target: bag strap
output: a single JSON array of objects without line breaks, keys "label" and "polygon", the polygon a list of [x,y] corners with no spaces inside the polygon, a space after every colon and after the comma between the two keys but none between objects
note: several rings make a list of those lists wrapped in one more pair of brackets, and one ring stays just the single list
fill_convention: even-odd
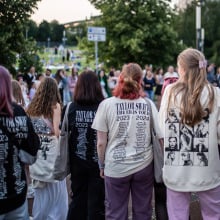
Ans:
[{"label": "bag strap", "polygon": [[62,124],[61,131],[68,131],[68,115],[70,104],[73,102],[69,102],[67,105],[64,116],[63,123]]},{"label": "bag strap", "polygon": [[[153,120],[152,109],[150,101],[148,99],[144,99],[148,105],[149,106],[150,114],[150,125],[151,135],[155,135],[156,137],[156,132],[153,125]],[[159,140],[161,147],[164,145],[163,140],[161,137]],[[151,140],[152,142],[152,138],[151,136]]]}]

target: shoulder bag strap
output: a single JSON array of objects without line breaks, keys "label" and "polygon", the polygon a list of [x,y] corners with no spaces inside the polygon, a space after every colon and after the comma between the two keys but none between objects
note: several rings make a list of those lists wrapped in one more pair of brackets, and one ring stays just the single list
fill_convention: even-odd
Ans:
[{"label": "shoulder bag strap", "polygon": [[69,102],[67,105],[65,112],[64,119],[62,125],[61,131],[68,131],[68,117],[69,107],[72,102]]}]

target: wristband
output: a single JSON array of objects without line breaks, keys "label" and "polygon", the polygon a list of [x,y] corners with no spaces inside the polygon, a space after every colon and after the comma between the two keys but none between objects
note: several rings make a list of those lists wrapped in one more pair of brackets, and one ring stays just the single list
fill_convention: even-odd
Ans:
[{"label": "wristband", "polygon": [[104,169],[105,167],[105,163],[102,163],[99,159],[98,162],[99,169]]}]

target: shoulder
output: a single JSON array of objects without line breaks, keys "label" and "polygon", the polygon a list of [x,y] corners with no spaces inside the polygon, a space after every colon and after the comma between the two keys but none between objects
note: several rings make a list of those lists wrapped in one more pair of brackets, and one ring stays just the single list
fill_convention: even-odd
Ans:
[{"label": "shoulder", "polygon": [[19,105],[13,102],[12,105],[13,111],[15,116],[16,115],[26,115],[25,111],[24,111],[23,107],[22,107]]},{"label": "shoulder", "polygon": [[117,99],[119,98],[117,98],[113,96],[114,97],[110,97],[103,100],[99,105],[109,105],[115,102],[117,102]]},{"label": "shoulder", "polygon": [[169,95],[171,90],[174,85],[175,84],[167,84],[164,91],[163,98],[165,97],[168,98],[167,95]]},{"label": "shoulder", "polygon": [[60,103],[56,103],[53,107],[53,110],[57,112],[61,112],[61,107]]}]

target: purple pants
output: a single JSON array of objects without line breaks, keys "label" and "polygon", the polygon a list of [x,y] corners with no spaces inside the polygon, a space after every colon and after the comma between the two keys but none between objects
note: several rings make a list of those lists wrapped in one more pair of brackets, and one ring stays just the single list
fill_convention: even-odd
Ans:
[{"label": "purple pants", "polygon": [[151,203],[152,199],[153,183],[154,178],[153,171],[153,164],[151,163],[150,165],[138,172],[128,176],[121,178],[114,178],[105,176],[105,194],[106,216],[106,220],[128,220],[128,206],[129,196],[131,192],[132,206],[132,220],[151,220],[152,212],[152,207]]},{"label": "purple pants", "polygon": [[[188,220],[189,216],[189,209],[191,194],[190,192],[178,192],[167,188],[167,204],[168,210],[169,220]],[[199,198],[201,209],[202,215],[204,220],[219,220],[220,218],[220,186],[210,190],[197,192],[197,194]]]}]

